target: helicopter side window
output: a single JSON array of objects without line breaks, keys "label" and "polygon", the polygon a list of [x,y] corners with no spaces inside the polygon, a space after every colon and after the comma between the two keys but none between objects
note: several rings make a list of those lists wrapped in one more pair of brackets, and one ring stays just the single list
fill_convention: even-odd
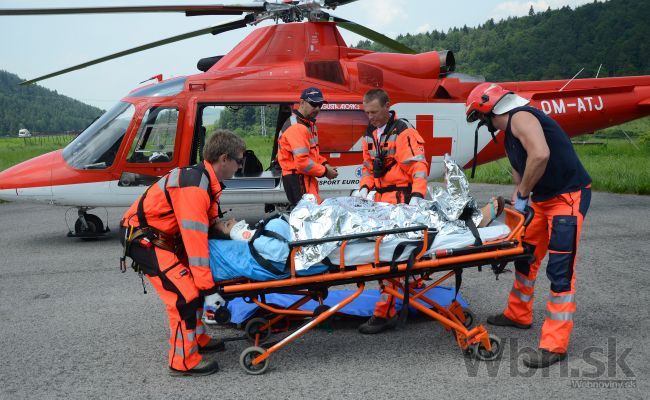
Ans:
[{"label": "helicopter side window", "polygon": [[163,163],[172,161],[173,157],[179,112],[178,108],[160,107],[153,107],[146,112],[137,135],[130,149],[127,161],[131,163]]},{"label": "helicopter side window", "polygon": [[126,132],[133,117],[135,112],[135,108],[133,104],[126,102],[120,102],[96,120],[63,150],[63,156],[65,161],[74,168],[81,169],[105,169],[111,166],[115,160],[116,156]]}]

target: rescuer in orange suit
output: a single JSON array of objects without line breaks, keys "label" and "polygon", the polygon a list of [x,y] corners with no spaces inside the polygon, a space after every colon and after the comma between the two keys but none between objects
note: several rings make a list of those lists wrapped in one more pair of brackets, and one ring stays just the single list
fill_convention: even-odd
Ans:
[{"label": "rescuer in orange suit", "polygon": [[291,116],[287,120],[281,130],[278,142],[278,162],[282,170],[282,179],[284,189],[291,206],[295,206],[306,193],[313,194],[320,203],[318,183],[317,177],[326,177],[331,180],[338,176],[337,170],[328,163],[325,157],[320,155],[317,130],[315,123],[316,117],[325,101],[319,88],[311,87],[302,91],[298,109],[293,111]]},{"label": "rescuer in orange suit", "polygon": [[[224,186],[221,182],[232,177],[242,163],[245,144],[242,139],[230,131],[218,130],[208,139],[203,151],[203,162],[195,166],[174,169],[155,183],[129,208],[122,220],[121,237],[125,250],[124,255],[132,258],[138,270],[146,276],[166,306],[170,325],[169,354],[169,367],[171,375],[207,375],[218,371],[217,361],[201,357],[205,353],[223,350],[223,342],[209,337],[201,319],[204,300],[208,302],[215,285],[209,265],[208,232],[211,224],[215,224],[219,215],[218,200]],[[125,267],[123,256],[121,264],[123,271]]]},{"label": "rescuer in orange suit", "polygon": [[[418,132],[406,120],[398,119],[394,111],[390,111],[390,101],[387,93],[381,89],[371,89],[364,95],[363,106],[369,120],[369,125],[362,142],[363,154],[363,164],[359,190],[354,192],[354,196],[366,198],[371,190],[376,192],[372,200],[386,202],[394,204],[403,203],[414,205],[426,195],[427,187],[428,165],[424,149],[424,141]],[[382,292],[380,301],[376,305],[373,316],[359,327],[360,333],[375,334],[396,326],[397,320],[394,297]]]},{"label": "rescuer in orange suit", "polygon": [[516,187],[512,196],[516,210],[525,213],[529,204],[534,211],[534,216],[525,233],[524,245],[532,249],[535,259],[532,263],[521,261],[515,263],[515,279],[508,300],[508,304],[503,313],[488,317],[487,322],[494,325],[527,329],[531,328],[534,286],[539,267],[547,252],[549,256],[546,273],[551,283],[549,299],[546,306],[547,315],[542,328],[539,350],[523,361],[530,368],[544,368],[565,358],[573,325],[573,316],[575,311],[576,257],[582,224],[591,200],[591,179],[579,160],[567,135],[557,123],[543,112],[528,105],[528,100],[495,84],[485,83],[476,87],[469,95],[466,104],[467,122],[479,121],[493,133],[499,130],[505,132],[505,149],[513,169],[512,174]]}]

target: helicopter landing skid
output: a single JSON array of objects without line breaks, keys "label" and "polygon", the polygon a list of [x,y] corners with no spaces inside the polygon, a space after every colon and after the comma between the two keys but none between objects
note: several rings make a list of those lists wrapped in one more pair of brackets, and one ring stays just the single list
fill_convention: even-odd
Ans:
[{"label": "helicopter landing skid", "polygon": [[108,214],[106,209],[104,209],[106,214],[105,224],[101,218],[94,214],[86,213],[93,208],[89,207],[77,207],[77,211],[78,217],[74,225],[74,231],[72,230],[70,225],[68,222],[68,212],[74,208],[71,208],[66,211],[65,220],[69,230],[66,237],[73,237],[80,238],[83,240],[92,240],[101,238],[106,236],[106,233],[110,232],[108,225]]}]

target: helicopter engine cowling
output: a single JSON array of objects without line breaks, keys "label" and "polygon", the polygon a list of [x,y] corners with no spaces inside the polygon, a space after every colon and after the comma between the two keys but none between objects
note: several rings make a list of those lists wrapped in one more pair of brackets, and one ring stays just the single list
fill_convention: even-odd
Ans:
[{"label": "helicopter engine cowling", "polygon": [[355,61],[371,65],[406,76],[423,79],[434,79],[451,72],[455,70],[455,59],[452,51],[433,51],[414,55],[410,54],[384,53],[373,53],[365,54],[356,58]]}]

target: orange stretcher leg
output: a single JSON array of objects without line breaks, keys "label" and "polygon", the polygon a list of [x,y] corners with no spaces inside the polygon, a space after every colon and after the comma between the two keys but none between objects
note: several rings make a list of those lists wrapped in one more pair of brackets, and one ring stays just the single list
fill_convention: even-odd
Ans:
[{"label": "orange stretcher leg", "polygon": [[313,319],[297,330],[268,349],[262,354],[254,358],[252,361],[253,366],[260,364],[270,357],[273,353],[279,350],[286,345],[304,334],[326,320],[359,296],[363,291],[365,287],[365,283],[359,283],[356,291],[355,292]]}]

